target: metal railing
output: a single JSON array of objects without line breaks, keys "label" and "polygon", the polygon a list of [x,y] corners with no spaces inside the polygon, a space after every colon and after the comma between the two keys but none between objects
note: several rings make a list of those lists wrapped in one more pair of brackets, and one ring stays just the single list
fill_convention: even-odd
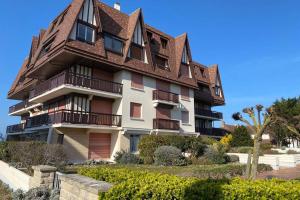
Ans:
[{"label": "metal railing", "polygon": [[199,133],[200,133],[200,135],[214,136],[221,137],[225,135],[226,133],[227,132],[223,129],[219,128],[204,128],[196,127],[196,132]]},{"label": "metal railing", "polygon": [[160,90],[154,90],[153,93],[153,100],[160,100],[176,103],[180,102],[179,101],[179,95],[175,93],[168,92]]},{"label": "metal railing", "polygon": [[25,127],[25,123],[20,123],[22,124],[18,124],[7,126],[6,133],[16,133],[24,131]]},{"label": "metal railing", "polygon": [[9,107],[9,114],[10,114],[17,111],[28,107],[33,105],[35,103],[29,102],[27,101],[29,100],[25,100],[23,101],[18,103],[14,105]]},{"label": "metal railing", "polygon": [[39,84],[35,87],[35,89],[30,91],[30,98],[33,98],[44,93],[60,86],[64,84],[69,84],[75,86],[103,91],[118,94],[122,94],[122,90],[123,86],[122,84],[104,80],[74,73],[69,71],[70,70],[66,70],[58,74],[51,78]]},{"label": "metal railing", "polygon": [[154,129],[158,129],[175,130],[179,130],[180,128],[179,121],[175,120],[163,119],[153,119],[153,127]]},{"label": "metal railing", "polygon": [[121,125],[122,116],[119,115],[107,114],[90,112],[76,111],[61,109],[63,110],[59,110],[44,114],[32,117],[29,118],[26,123],[26,128],[32,128],[41,126],[45,125],[54,124],[65,123],[76,124],[97,125],[116,126],[120,127]]},{"label": "metal railing", "polygon": [[219,119],[223,119],[223,114],[219,112],[215,112],[210,110],[201,109],[199,108],[195,108],[195,114],[198,115],[209,117]]}]

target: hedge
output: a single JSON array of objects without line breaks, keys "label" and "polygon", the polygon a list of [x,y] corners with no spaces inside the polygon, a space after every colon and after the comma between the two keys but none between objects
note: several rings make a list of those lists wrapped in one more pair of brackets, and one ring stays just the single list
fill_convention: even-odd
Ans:
[{"label": "hedge", "polygon": [[99,180],[113,183],[114,185],[108,192],[99,194],[99,199],[171,199],[180,199],[184,200],[203,199],[211,200],[220,199],[228,200],[239,199],[272,199],[276,200],[287,199],[300,199],[300,181],[285,181],[276,179],[268,180],[249,181],[236,178],[231,180],[225,179],[221,179],[217,180],[209,179],[185,178],[176,176],[146,171],[136,171],[123,168],[95,167],[97,168],[81,168],[79,171],[80,174]]}]

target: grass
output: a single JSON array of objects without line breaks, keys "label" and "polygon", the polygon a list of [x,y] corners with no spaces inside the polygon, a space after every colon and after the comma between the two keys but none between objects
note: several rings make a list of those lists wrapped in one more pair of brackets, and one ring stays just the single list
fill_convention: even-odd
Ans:
[{"label": "grass", "polygon": [[12,199],[11,194],[11,190],[4,184],[0,181],[0,200],[10,200]]},{"label": "grass", "polygon": [[[243,175],[246,169],[245,165],[233,163],[228,164],[218,165],[199,165],[177,166],[167,166],[145,165],[123,165],[115,164],[105,165],[114,168],[126,168],[132,170],[146,170],[152,172],[169,174],[184,177],[208,178],[215,178],[217,179],[227,177],[225,178],[230,178]],[[76,173],[77,169],[84,166],[72,166],[66,168],[64,172],[67,173]],[[260,171],[267,170],[261,164]]]}]

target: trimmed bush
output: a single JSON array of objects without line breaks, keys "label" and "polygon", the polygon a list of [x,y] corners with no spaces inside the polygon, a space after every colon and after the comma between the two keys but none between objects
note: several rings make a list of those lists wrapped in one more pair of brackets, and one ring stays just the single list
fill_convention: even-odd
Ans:
[{"label": "trimmed bush", "polygon": [[230,148],[229,152],[232,153],[247,153],[248,154],[251,149],[251,153],[253,149],[253,147],[248,147],[244,146],[246,147],[236,147]]},{"label": "trimmed bush", "polygon": [[180,166],[187,165],[187,163],[183,155],[182,154],[181,150],[175,147],[171,146],[160,146],[162,147],[158,147],[156,151],[154,153],[154,157],[155,163],[156,165],[171,166]]},{"label": "trimmed bush", "polygon": [[[183,152],[189,152],[193,156],[199,157],[200,156],[204,153],[206,146],[205,142],[208,142],[206,141],[202,141],[203,139],[202,137],[198,137],[173,135],[146,135],[148,136],[143,136],[140,141],[138,146],[141,158],[143,159],[145,164],[152,164],[154,161],[154,153],[157,148],[161,146],[172,146],[176,147],[182,151]],[[210,142],[213,140],[209,140]]]},{"label": "trimmed bush", "polygon": [[253,146],[253,140],[248,132],[247,128],[244,126],[239,126],[234,129],[234,131],[230,134],[232,135],[232,139],[230,143],[231,148],[232,147],[249,146]]},{"label": "trimmed bush", "polygon": [[291,200],[300,199],[300,181],[286,181],[274,179],[272,180],[267,180],[249,181],[236,178],[229,180],[225,179],[217,180],[208,179],[186,178],[179,177],[172,175],[168,175],[159,173],[155,173],[141,170],[137,171],[126,169],[122,169],[103,167],[99,167],[95,168],[81,168],[79,171],[80,174],[102,181],[106,181],[115,184],[108,192],[99,194],[99,199],[108,199],[112,200],[117,199],[162,199],[203,200],[209,200],[222,199],[226,200],[239,199],[274,199],[278,200],[285,199]]},{"label": "trimmed bush", "polygon": [[226,153],[226,148],[223,144],[219,143],[215,143],[207,148],[206,152],[204,153],[204,157],[211,161],[212,163],[217,164],[225,164],[228,160]]},{"label": "trimmed bush", "polygon": [[115,162],[119,164],[141,164],[142,162],[142,161],[138,156],[124,151],[119,151],[121,152],[117,152],[114,158],[115,158]]}]

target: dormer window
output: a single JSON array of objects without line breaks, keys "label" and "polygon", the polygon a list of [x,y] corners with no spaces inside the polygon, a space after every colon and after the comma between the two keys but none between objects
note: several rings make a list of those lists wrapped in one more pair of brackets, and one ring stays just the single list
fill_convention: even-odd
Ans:
[{"label": "dormer window", "polygon": [[133,34],[132,41],[130,48],[128,52],[128,57],[140,60],[146,63],[147,63],[147,57],[146,52],[144,46],[144,41],[142,29],[142,26],[139,20],[138,20]]},{"label": "dormer window", "polygon": [[215,95],[221,97],[222,96],[221,91],[220,81],[218,77],[216,83],[214,90],[215,90]]},{"label": "dormer window", "polygon": [[148,41],[149,42],[151,43],[153,38],[153,34],[151,32],[147,31],[147,35]]},{"label": "dormer window", "polygon": [[157,55],[155,55],[155,60],[156,66],[157,66],[163,69],[168,69],[169,68],[168,65],[168,60],[167,59]]},{"label": "dormer window", "polygon": [[77,40],[91,44],[95,43],[96,25],[96,20],[94,12],[93,0],[85,0],[83,7],[82,7],[78,16],[76,26],[74,26],[70,37],[72,39]]},{"label": "dormer window", "polygon": [[160,38],[161,42],[161,45],[163,49],[166,49],[167,47],[168,41],[166,39],[162,38]]},{"label": "dormer window", "polygon": [[187,49],[185,44],[183,51],[181,62],[184,64],[189,64],[188,58],[188,54]]},{"label": "dormer window", "polygon": [[105,49],[116,53],[121,54],[123,53],[123,42],[119,39],[114,36],[113,36],[109,34],[105,34],[104,37],[104,39]]}]

